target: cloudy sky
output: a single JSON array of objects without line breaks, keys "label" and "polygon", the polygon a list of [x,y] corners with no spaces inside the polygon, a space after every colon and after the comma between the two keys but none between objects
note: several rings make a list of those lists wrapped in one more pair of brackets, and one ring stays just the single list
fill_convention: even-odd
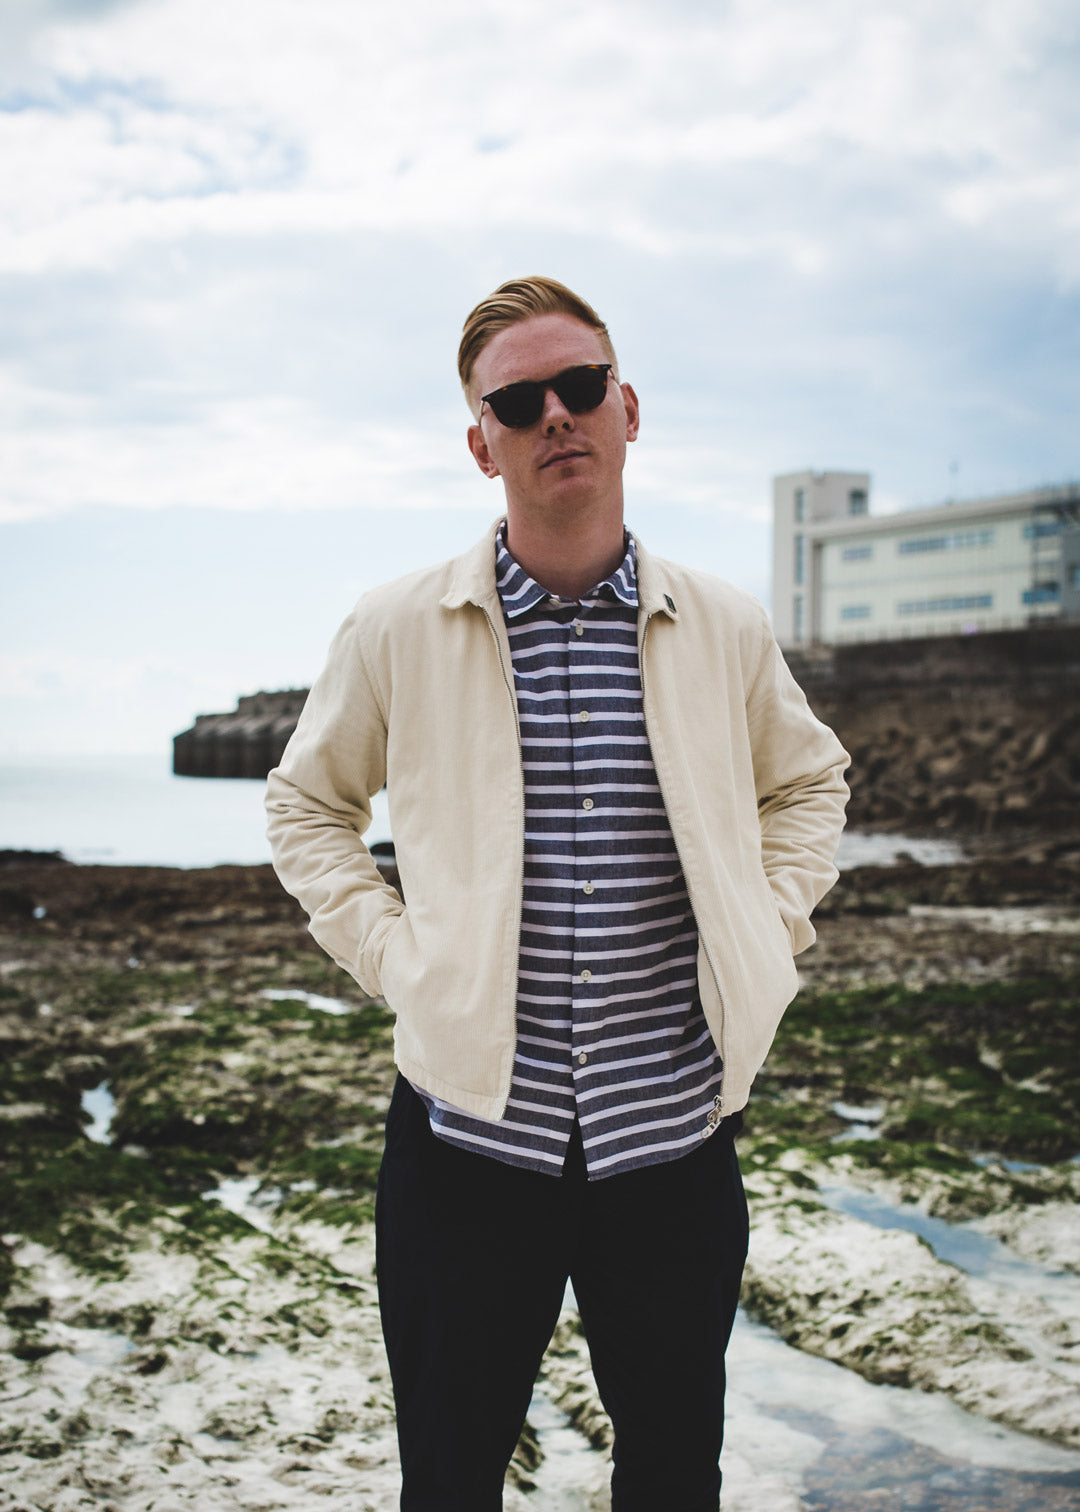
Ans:
[{"label": "cloudy sky", "polygon": [[890,509],[1080,477],[1080,9],[1073,0],[439,0],[4,0],[0,39],[0,754],[161,749],[198,712],[231,707],[238,693],[310,682],[335,626],[364,587],[465,547],[498,511],[499,495],[468,458],[453,360],[463,314],[505,276],[546,271],[578,288],[606,317],[644,413],[628,472],[629,517],[652,548],[700,563],[767,599],[771,475],[807,466],[870,470],[873,508]]}]

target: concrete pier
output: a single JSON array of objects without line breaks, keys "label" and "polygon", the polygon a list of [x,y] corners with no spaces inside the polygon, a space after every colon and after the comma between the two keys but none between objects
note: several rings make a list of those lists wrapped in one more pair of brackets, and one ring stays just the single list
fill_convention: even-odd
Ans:
[{"label": "concrete pier", "polygon": [[307,696],[308,689],[258,693],[240,698],[236,709],[230,713],[198,715],[193,727],[173,737],[173,770],[176,775],[200,777],[265,779],[269,771],[277,764],[294,729]]}]

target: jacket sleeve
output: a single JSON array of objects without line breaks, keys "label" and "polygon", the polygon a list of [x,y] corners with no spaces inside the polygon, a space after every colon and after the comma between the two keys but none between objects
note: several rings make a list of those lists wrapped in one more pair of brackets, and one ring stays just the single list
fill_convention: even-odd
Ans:
[{"label": "jacket sleeve", "polygon": [[763,866],[796,955],[814,942],[815,934],[809,918],[814,907],[836,880],[835,853],[843,827],[848,791],[843,775],[851,760],[833,732],[813,715],[802,691],[791,674],[763,614],[763,639],[759,665],[747,696],[747,711],[760,824]]},{"label": "jacket sleeve", "polygon": [[404,907],[398,893],[383,879],[362,838],[371,821],[370,799],[385,783],[387,712],[363,653],[361,616],[355,610],[336,635],[324,670],[312,688],[295,731],[277,768],[269,774],[266,798],[269,837],[275,868],[285,889],[297,898],[309,916],[311,933],[325,951],[371,995],[380,993],[380,965],[387,940]]}]

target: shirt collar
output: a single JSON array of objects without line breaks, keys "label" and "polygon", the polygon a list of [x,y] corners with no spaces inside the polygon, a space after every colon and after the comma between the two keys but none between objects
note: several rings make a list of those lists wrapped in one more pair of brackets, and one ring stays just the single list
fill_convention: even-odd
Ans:
[{"label": "shirt collar", "polygon": [[[508,620],[519,617],[541,604],[553,597],[524,570],[505,546],[505,522],[496,533],[496,582],[504,613]],[[636,610],[638,605],[636,549],[633,537],[626,532],[626,552],[620,565],[606,578],[581,596],[580,603],[588,605],[602,599],[615,599]],[[568,603],[579,600],[564,600]]]}]

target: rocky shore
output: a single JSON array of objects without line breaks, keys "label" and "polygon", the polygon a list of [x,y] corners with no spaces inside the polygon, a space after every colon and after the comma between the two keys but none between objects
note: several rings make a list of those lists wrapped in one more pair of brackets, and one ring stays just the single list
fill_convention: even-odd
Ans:
[{"label": "rocky shore", "polygon": [[[393,1418],[372,1282],[371,1202],[392,1075],[390,1016],[321,955],[269,868],[168,869],[88,867],[10,854],[0,865],[0,1130],[5,1201],[0,1248],[0,1508],[5,1512],[169,1512],[343,1505],[358,1512],[388,1512],[397,1503]],[[743,1302],[749,1318],[734,1342],[726,1512],[907,1508],[997,1512],[1080,1507],[1080,1016],[1080,845],[1032,834],[955,866],[861,868],[846,874],[820,913],[819,943],[799,961],[805,988],[788,1015],[753,1097],[741,1150],[755,1226]],[[515,1460],[506,1503],[511,1512],[603,1509],[607,1430],[571,1306],[545,1361],[543,1387]],[[771,1350],[791,1362],[772,1374],[822,1382],[787,1398],[739,1395]],[[828,1412],[854,1392],[890,1407],[861,1438]],[[965,1433],[984,1446],[977,1464],[955,1449]]]}]

